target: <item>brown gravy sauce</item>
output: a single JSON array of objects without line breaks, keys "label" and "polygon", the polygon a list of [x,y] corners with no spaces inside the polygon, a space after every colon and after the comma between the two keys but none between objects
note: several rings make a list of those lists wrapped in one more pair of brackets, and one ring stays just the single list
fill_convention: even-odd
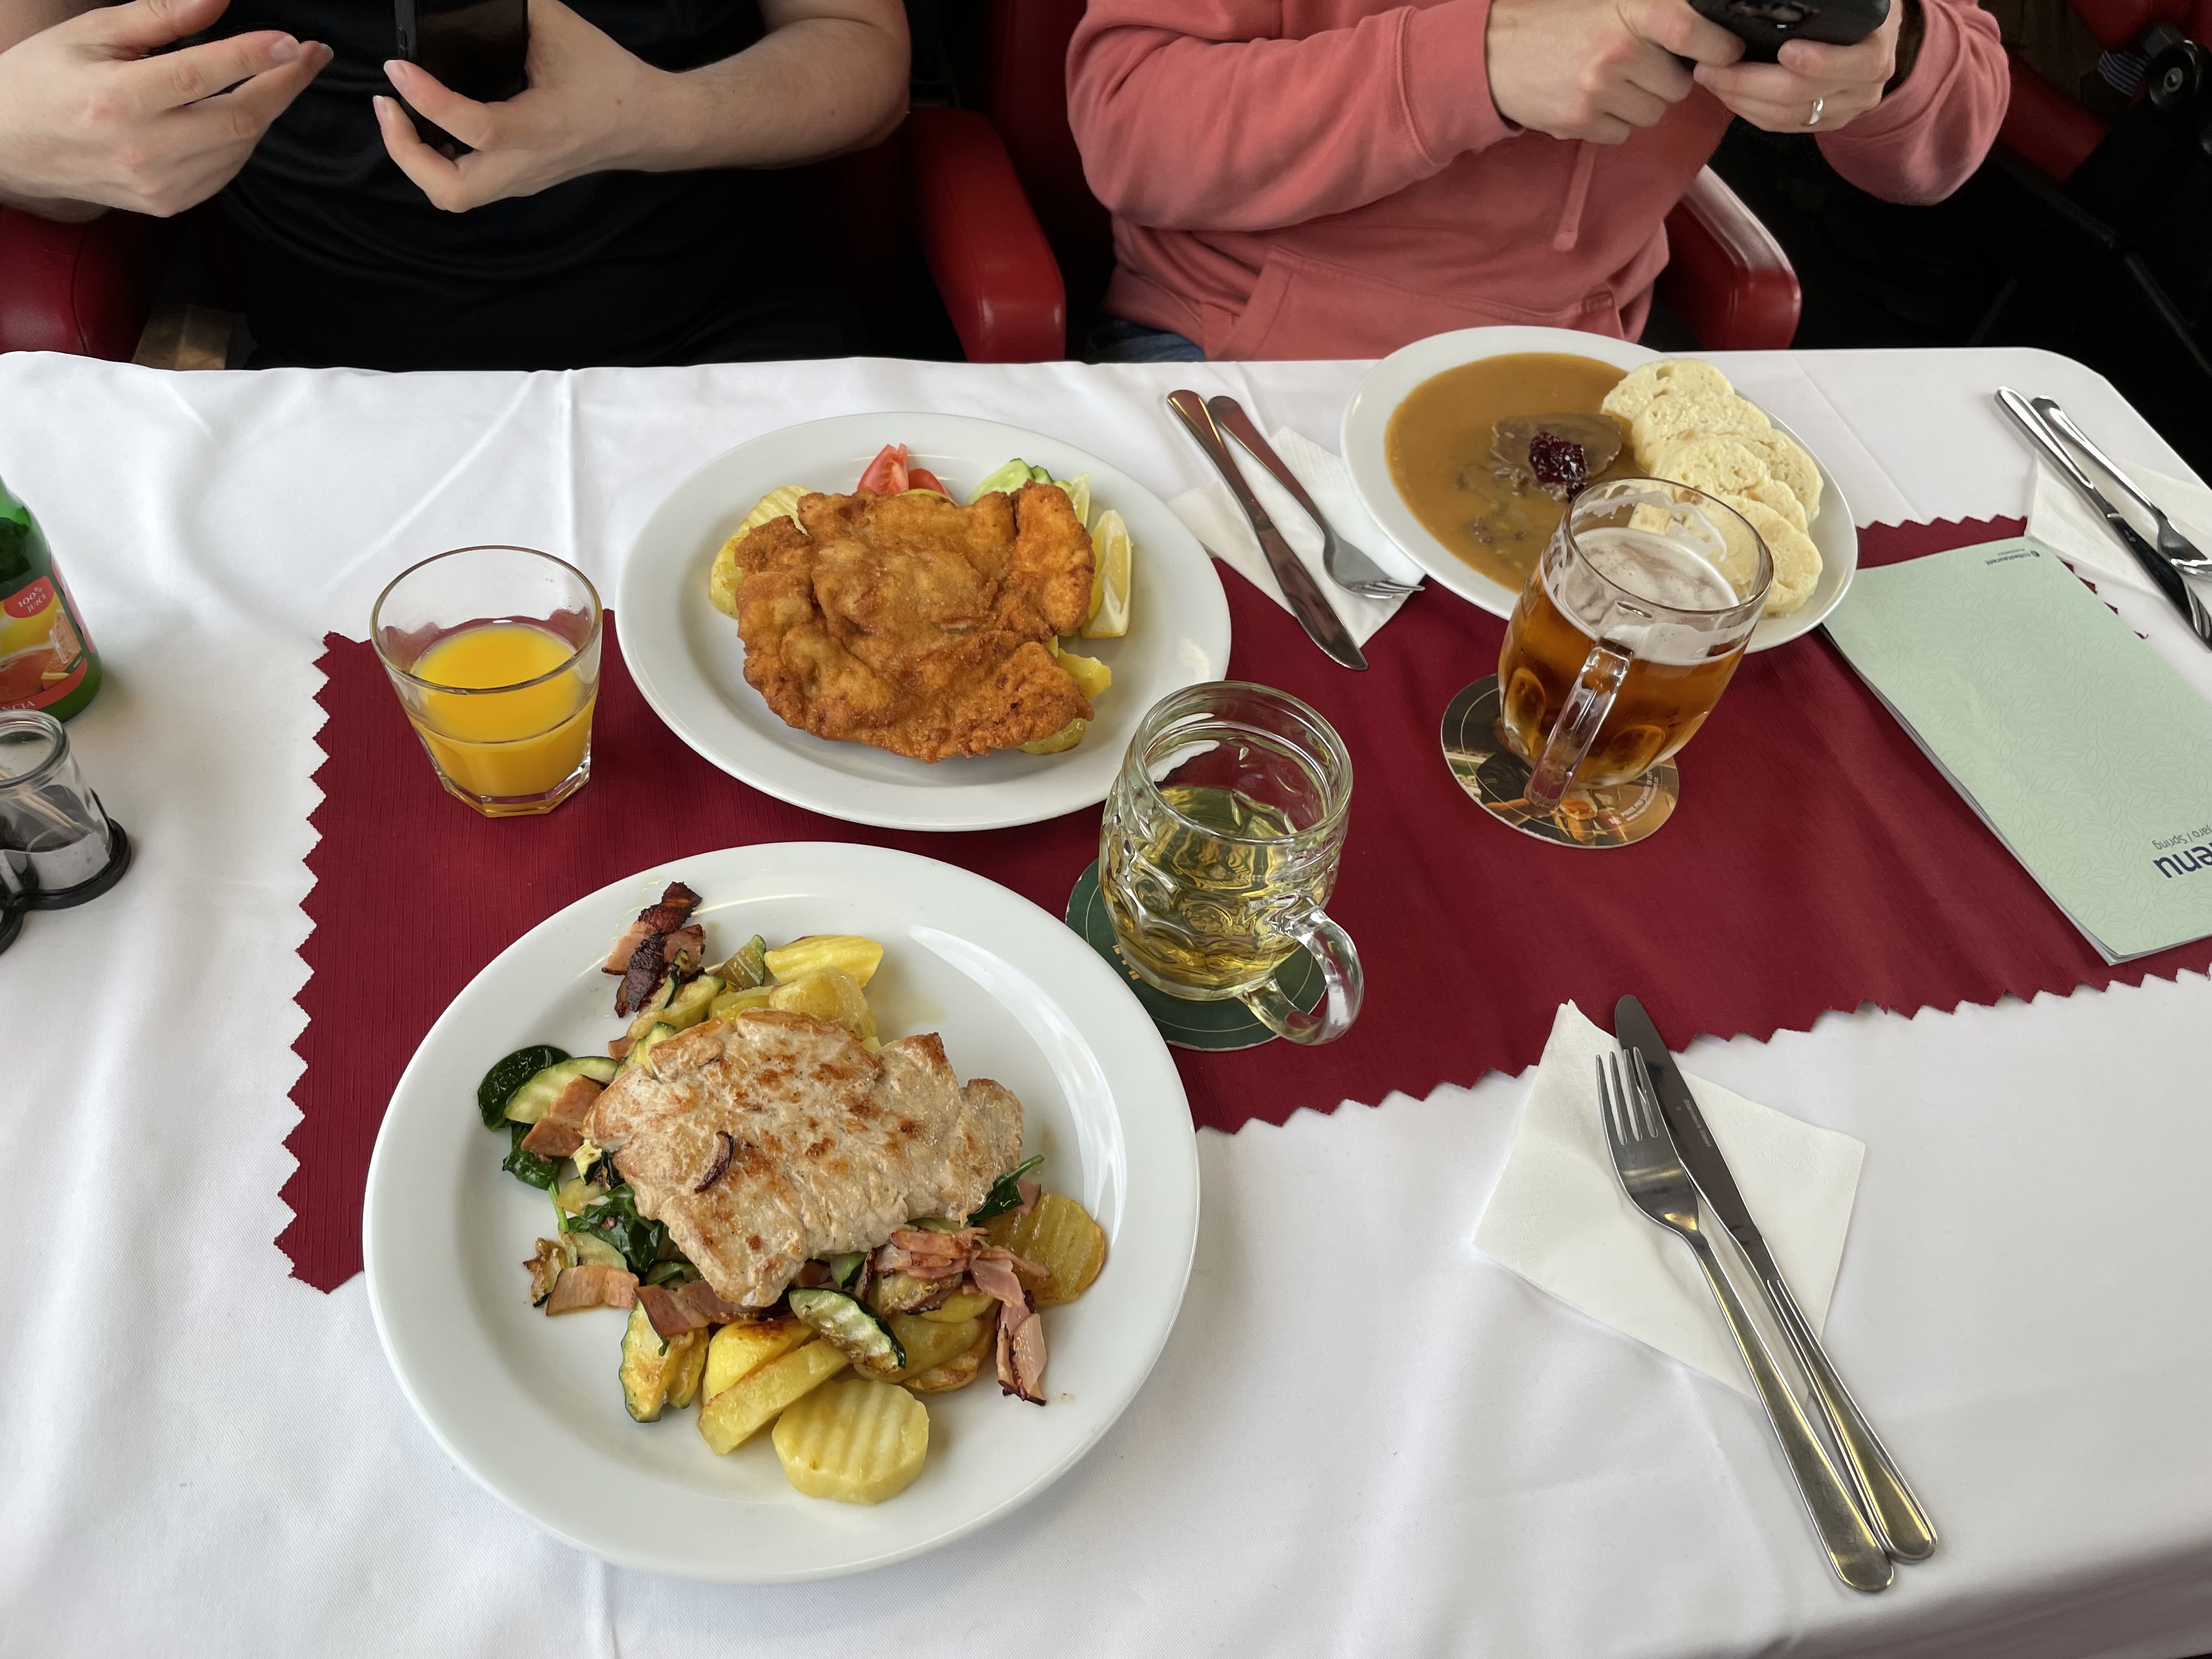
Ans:
[{"label": "brown gravy sauce", "polygon": [[[1493,428],[1502,417],[1563,412],[1597,414],[1602,400],[1626,372],[1594,359],[1564,354],[1528,353],[1495,356],[1443,371],[1417,386],[1394,411],[1386,429],[1386,456],[1395,486],[1421,524],[1473,568],[1517,592],[1565,512],[1565,504],[1533,485],[1517,485],[1496,475],[1490,458]],[[1634,469],[1625,447],[1600,477],[1630,475]]]}]

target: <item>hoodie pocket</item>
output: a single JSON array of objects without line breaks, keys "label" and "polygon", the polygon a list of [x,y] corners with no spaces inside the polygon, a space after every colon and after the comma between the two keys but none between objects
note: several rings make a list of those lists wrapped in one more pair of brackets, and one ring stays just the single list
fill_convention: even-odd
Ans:
[{"label": "hoodie pocket", "polygon": [[1304,257],[1279,247],[1270,250],[1248,303],[1231,320],[1228,313],[1209,307],[1206,346],[1209,356],[1223,359],[1369,358],[1383,356],[1417,338],[1466,327],[1504,325],[1552,326],[1620,337],[1622,331],[1619,300],[1609,286],[1586,292],[1555,307],[1532,307],[1498,301],[1476,291],[1445,292],[1409,286]]}]

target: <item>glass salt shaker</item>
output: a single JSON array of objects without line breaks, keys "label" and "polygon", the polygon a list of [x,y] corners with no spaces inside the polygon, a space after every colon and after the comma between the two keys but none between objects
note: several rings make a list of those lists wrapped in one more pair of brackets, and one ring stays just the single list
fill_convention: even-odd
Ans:
[{"label": "glass salt shaker", "polygon": [[129,836],[106,814],[97,796],[82,780],[61,722],[40,710],[0,710],[0,951],[13,942],[27,909],[68,908],[97,896],[119,881],[131,858]]}]

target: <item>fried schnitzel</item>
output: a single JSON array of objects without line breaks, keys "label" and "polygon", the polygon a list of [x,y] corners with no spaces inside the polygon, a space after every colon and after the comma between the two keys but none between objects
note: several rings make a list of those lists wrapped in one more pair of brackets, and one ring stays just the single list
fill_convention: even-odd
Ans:
[{"label": "fried schnitzel", "polygon": [[1088,612],[1093,569],[1092,542],[1063,489],[1034,482],[1012,495],[993,493],[964,508],[934,493],[807,495],[797,503],[798,523],[781,516],[756,528],[735,544],[736,604],[747,680],[787,724],[827,738],[858,741],[923,761],[982,754],[1045,738],[1094,713],[1082,690],[1056,659],[1050,641],[1080,628]]}]

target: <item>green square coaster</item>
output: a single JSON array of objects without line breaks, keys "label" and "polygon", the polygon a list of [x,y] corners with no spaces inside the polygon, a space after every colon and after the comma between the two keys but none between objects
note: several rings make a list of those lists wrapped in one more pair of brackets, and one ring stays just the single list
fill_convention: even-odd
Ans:
[{"label": "green square coaster", "polygon": [[[1237,999],[1207,1000],[1180,999],[1164,993],[1132,972],[1118,956],[1109,917],[1100,896],[1096,860],[1080,875],[1068,902],[1064,920],[1123,976],[1170,1045],[1199,1050],[1225,1051],[1250,1048],[1273,1040],[1275,1035]],[[1322,975],[1312,956],[1301,946],[1278,968],[1274,977],[1279,988],[1302,1011],[1310,1012],[1320,1005],[1325,988]]]}]

